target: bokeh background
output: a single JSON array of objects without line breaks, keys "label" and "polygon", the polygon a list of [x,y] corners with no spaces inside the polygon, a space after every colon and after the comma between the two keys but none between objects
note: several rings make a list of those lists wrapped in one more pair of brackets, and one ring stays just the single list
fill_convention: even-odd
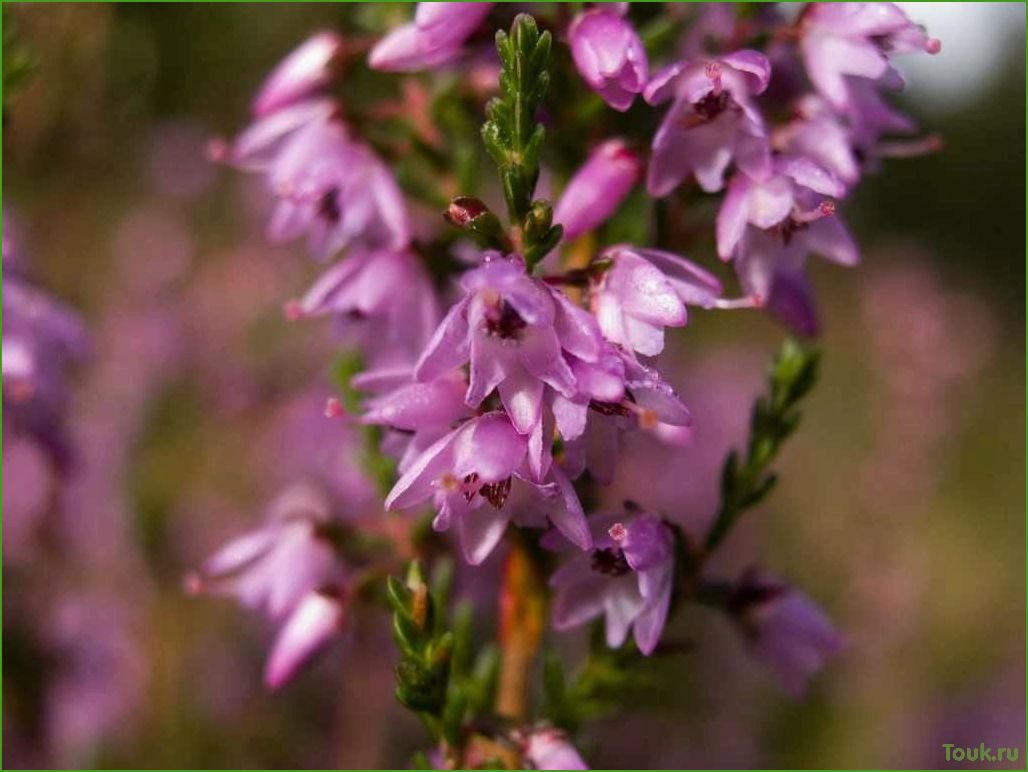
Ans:
[{"label": "bokeh background", "polygon": [[[185,596],[182,575],[227,538],[260,521],[266,502],[289,476],[324,458],[318,432],[333,346],[321,327],[283,324],[280,304],[303,288],[314,270],[293,249],[268,247],[261,238],[263,204],[248,182],[205,161],[205,143],[243,125],[250,95],[270,66],[315,27],[350,27],[364,13],[407,14],[360,4],[13,4],[4,7],[37,64],[13,105],[3,132],[3,228],[16,227],[37,280],[86,316],[95,356],[77,375],[71,422],[82,463],[59,495],[38,450],[26,442],[5,442],[3,450],[3,766],[210,767],[405,767],[422,731],[391,699],[392,648],[383,616],[366,613],[322,662],[278,696],[261,690],[261,665],[272,630],[229,602]],[[744,656],[721,618],[691,612],[673,632],[693,645],[674,663],[659,701],[594,725],[583,737],[584,753],[598,767],[939,767],[944,742],[1025,747],[1025,363],[1024,316],[1025,10],[1023,4],[917,4],[908,11],[945,43],[940,56],[900,62],[910,81],[903,105],[947,142],[943,154],[893,162],[862,186],[847,212],[866,254],[858,270],[813,266],[824,315],[824,377],[809,403],[803,427],[783,455],[779,489],[732,537],[724,565],[761,564],[789,577],[825,605],[850,643],[802,702],[789,701]],[[724,449],[743,437],[746,413],[783,331],[753,313],[696,317],[676,345],[673,380],[699,420],[693,447],[670,454],[644,442],[633,445],[614,492],[648,491],[647,503],[687,519],[709,517]]]}]

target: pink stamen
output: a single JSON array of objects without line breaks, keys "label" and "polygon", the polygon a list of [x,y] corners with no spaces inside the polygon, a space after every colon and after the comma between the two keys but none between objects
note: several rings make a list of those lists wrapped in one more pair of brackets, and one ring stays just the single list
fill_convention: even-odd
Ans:
[{"label": "pink stamen", "polygon": [[716,62],[708,62],[705,68],[705,76],[712,82],[715,94],[720,93],[722,88],[722,70],[720,64]]},{"label": "pink stamen", "polygon": [[206,155],[209,160],[216,163],[223,163],[228,160],[230,153],[230,145],[224,138],[216,137],[208,141],[206,148]]},{"label": "pink stamen", "polygon": [[804,212],[798,210],[792,214],[793,221],[800,224],[809,224],[825,217],[834,215],[836,210],[835,202],[830,200],[825,200],[812,210]]},{"label": "pink stamen", "polygon": [[324,412],[325,417],[330,418],[338,418],[346,416],[346,410],[339,398],[333,397],[329,397],[326,402]]},{"label": "pink stamen", "polygon": [[620,544],[627,538],[627,529],[622,523],[618,522],[609,527],[608,534],[615,543]]},{"label": "pink stamen", "polygon": [[905,141],[901,140],[879,143],[875,150],[880,157],[893,158],[911,158],[938,152],[943,149],[944,141],[941,135],[934,134],[918,139]]},{"label": "pink stamen", "polygon": [[941,52],[942,48],[942,41],[936,38],[928,38],[925,45],[925,50],[928,54],[935,55]]},{"label": "pink stamen", "polygon": [[761,296],[757,295],[731,299],[719,298],[714,302],[714,307],[721,310],[736,310],[757,308],[763,306],[763,300]]}]

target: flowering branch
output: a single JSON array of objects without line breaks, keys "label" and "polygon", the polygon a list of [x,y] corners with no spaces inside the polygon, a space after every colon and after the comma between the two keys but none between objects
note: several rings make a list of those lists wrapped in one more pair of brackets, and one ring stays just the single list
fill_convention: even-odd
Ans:
[{"label": "flowering branch", "polygon": [[726,459],[721,476],[721,507],[707,536],[704,547],[708,555],[719,546],[741,514],[759,503],[775,485],[777,476],[766,471],[776,456],[783,442],[797,427],[800,417],[797,407],[800,400],[809,393],[816,382],[820,355],[816,350],[805,347],[792,340],[787,340],[771,365],[769,376],[769,394],[757,399],[752,410],[750,422],[750,435],[745,458],[741,463],[737,452],[733,450]]}]

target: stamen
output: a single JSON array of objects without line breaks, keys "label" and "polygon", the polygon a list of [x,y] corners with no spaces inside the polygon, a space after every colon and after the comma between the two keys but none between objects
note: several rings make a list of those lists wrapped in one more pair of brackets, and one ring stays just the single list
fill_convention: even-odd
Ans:
[{"label": "stamen", "polygon": [[705,68],[705,75],[712,83],[715,94],[719,94],[722,89],[722,70],[720,64],[716,62],[708,62]]},{"label": "stamen", "polygon": [[622,523],[618,522],[610,527],[608,531],[609,536],[613,539],[615,543],[620,544],[624,541],[627,536],[627,529]]},{"label": "stamen", "polygon": [[346,410],[339,398],[331,397],[326,400],[324,412],[325,417],[330,418],[338,418],[346,416]]},{"label": "stamen", "polygon": [[941,52],[942,48],[942,41],[936,38],[927,38],[925,45],[925,51],[931,55],[935,55]]},{"label": "stamen", "polygon": [[943,149],[944,141],[941,135],[933,134],[919,139],[905,141],[901,140],[881,142],[876,147],[876,154],[881,157],[890,158],[911,158],[938,152]]},{"label": "stamen", "polygon": [[730,299],[720,298],[715,301],[714,307],[721,310],[735,310],[759,308],[763,305],[763,298],[758,295],[750,295],[752,296]]},{"label": "stamen", "polygon": [[834,215],[836,210],[835,202],[829,200],[824,200],[817,207],[809,211],[794,211],[790,217],[796,224],[809,224],[825,217]]},{"label": "stamen", "polygon": [[449,472],[442,475],[436,482],[438,489],[444,493],[449,494],[460,492],[462,488],[461,482],[456,476]]}]

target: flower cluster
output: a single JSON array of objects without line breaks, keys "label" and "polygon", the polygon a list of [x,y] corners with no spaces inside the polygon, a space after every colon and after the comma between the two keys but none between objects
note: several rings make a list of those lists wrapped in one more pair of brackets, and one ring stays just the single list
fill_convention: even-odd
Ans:
[{"label": "flower cluster", "polygon": [[[603,136],[583,155],[576,171],[552,166],[560,194],[554,206],[540,194],[544,136],[563,127],[542,125],[552,36],[523,15],[497,37],[500,75],[484,111],[483,142],[500,171],[499,192],[483,187],[452,199],[441,223],[418,222],[396,177],[331,92],[341,62],[353,56],[344,39],[327,32],[314,35],[277,68],[253,100],[253,124],[233,140],[213,146],[215,158],[262,177],[274,203],[267,235],[278,243],[305,237],[315,260],[336,260],[303,297],[286,305],[289,318],[327,316],[368,333],[356,339],[367,368],[348,383],[367,397],[347,412],[334,402],[328,411],[380,439],[375,451],[395,459],[398,477],[384,499],[384,509],[429,513],[435,532],[455,531],[466,562],[477,566],[501,550],[505,534],[521,528],[512,544],[536,543],[568,554],[549,578],[554,628],[561,631],[604,617],[607,645],[619,649],[632,631],[638,653],[655,652],[676,598],[711,603],[731,615],[752,655],[772,668],[788,691],[796,694],[841,641],[820,610],[787,585],[755,572],[720,585],[706,578],[705,562],[740,512],[760,501],[774,481],[765,468],[796,423],[795,404],[812,386],[816,357],[788,347],[772,371],[771,394],[755,407],[749,454],[726,463],[722,509],[707,539],[684,533],[671,513],[655,513],[631,502],[609,514],[588,514],[596,485],[611,481],[624,433],[643,431],[664,442],[689,442],[692,416],[661,371],[666,329],[686,326],[692,308],[699,313],[765,306],[801,333],[814,334],[818,323],[803,266],[813,253],[845,266],[858,262],[858,248],[837,211],[863,175],[884,156],[934,147],[936,142],[887,143],[887,133],[913,131],[913,123],[888,105],[883,95],[903,83],[890,57],[940,47],[892,3],[809,4],[790,22],[771,12],[739,18],[720,6],[701,9],[676,46],[647,46],[631,22],[629,4],[611,4],[547,20],[598,107],[653,113],[652,105],[669,104],[652,137]],[[342,620],[347,579],[323,534],[323,507],[290,508],[213,558],[200,581],[286,622],[269,665],[268,683],[278,686]],[[445,69],[461,76],[460,63],[486,56],[477,44],[495,10],[490,3],[419,3],[412,22],[391,30],[371,49],[366,66],[389,73]],[[717,256],[733,265],[742,293],[733,296],[713,273],[674,251],[656,227],[629,238],[609,238],[629,199],[641,197],[650,211],[701,194],[723,194],[711,232]],[[418,633],[396,633],[420,669],[438,676],[451,645],[419,622],[414,593],[396,607]],[[565,766],[581,762],[558,730],[543,730],[522,742],[522,760],[544,768],[555,752]],[[479,196],[502,195],[510,221],[506,225]],[[419,695],[424,684],[399,669],[402,694]],[[431,709],[453,718],[433,680]],[[456,152],[439,141],[432,151],[443,166]]]}]

